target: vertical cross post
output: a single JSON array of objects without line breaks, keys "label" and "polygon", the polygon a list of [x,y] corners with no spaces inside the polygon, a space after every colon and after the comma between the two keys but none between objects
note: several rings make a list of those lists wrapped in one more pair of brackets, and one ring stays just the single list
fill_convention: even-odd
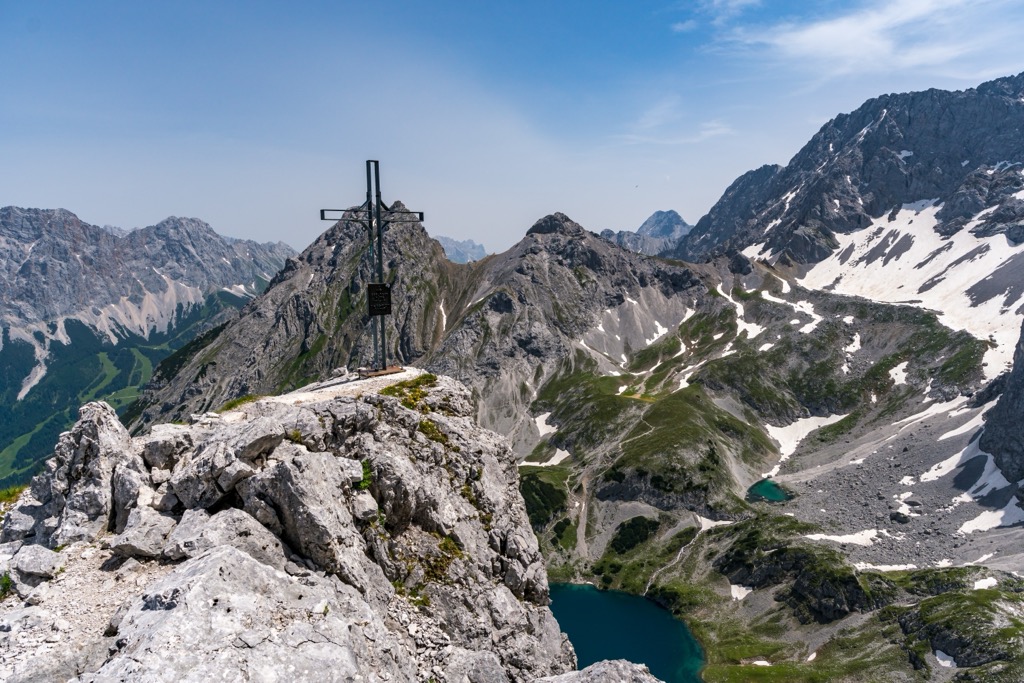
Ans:
[{"label": "vertical cross post", "polygon": [[[321,210],[321,220],[336,220],[325,215],[329,212],[342,211],[341,219],[356,222],[367,228],[369,239],[370,279],[367,290],[368,314],[370,318],[374,350],[374,369],[383,372],[388,370],[388,359],[384,316],[391,313],[390,285],[386,283],[384,275],[383,240],[385,227],[391,223],[408,222],[423,222],[424,216],[423,212],[401,211],[393,210],[383,202],[380,186],[379,162],[375,160],[366,160],[367,191],[365,204],[361,208],[345,210]],[[365,216],[366,222],[352,216]],[[382,208],[387,214],[387,221],[382,214]]]}]

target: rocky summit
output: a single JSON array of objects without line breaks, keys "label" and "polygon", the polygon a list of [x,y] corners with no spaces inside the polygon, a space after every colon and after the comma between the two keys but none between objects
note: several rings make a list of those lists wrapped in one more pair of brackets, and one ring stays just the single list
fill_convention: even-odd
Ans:
[{"label": "rocky summit", "polygon": [[147,436],[131,438],[107,404],[85,404],[73,429],[62,435],[52,459],[5,518],[0,539],[0,572],[6,576],[0,621],[0,677],[7,681],[76,680],[190,681],[223,680],[296,681],[607,681],[606,670],[623,680],[654,681],[639,667],[613,661],[574,675],[574,652],[549,611],[546,571],[519,492],[515,458],[502,438],[475,425],[467,389],[451,379],[409,371],[378,393],[383,381],[335,382],[193,418],[188,425],[160,425]]}]

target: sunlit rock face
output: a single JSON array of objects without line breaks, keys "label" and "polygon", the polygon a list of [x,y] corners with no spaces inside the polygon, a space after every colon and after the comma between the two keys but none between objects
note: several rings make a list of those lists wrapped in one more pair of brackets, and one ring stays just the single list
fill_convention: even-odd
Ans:
[{"label": "sunlit rock face", "polygon": [[[370,391],[358,398],[327,389],[251,403],[230,412],[198,416],[188,425],[164,425],[132,440],[105,403],[86,404],[77,425],[62,437],[54,457],[4,522],[0,558],[13,575],[14,589],[38,609],[30,615],[1,616],[29,632],[58,618],[70,648],[46,655],[46,670],[62,678],[156,680],[260,679],[265,680],[452,680],[525,681],[572,671],[576,657],[549,610],[546,571],[519,492],[514,455],[500,435],[481,429],[472,421],[468,390],[453,380],[425,375],[416,390],[387,396]],[[30,634],[20,639],[6,662],[5,680],[26,680],[39,672]],[[77,604],[98,599],[109,571],[119,566],[133,589],[116,601],[98,600],[97,614],[76,613]],[[96,585],[69,592],[58,589],[66,581],[92,576]]]}]

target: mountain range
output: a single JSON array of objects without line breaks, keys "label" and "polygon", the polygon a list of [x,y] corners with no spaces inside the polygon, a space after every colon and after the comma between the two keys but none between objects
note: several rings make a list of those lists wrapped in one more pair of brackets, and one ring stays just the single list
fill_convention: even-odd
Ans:
[{"label": "mountain range", "polygon": [[[244,419],[309,450],[364,448],[375,477],[406,461],[376,449],[390,431],[402,454],[416,442],[473,506],[480,492],[463,461],[483,455],[465,418],[503,436],[517,457],[524,508],[552,580],[585,581],[650,597],[683,618],[707,649],[705,680],[870,681],[955,680],[1020,681],[1024,673],[1024,511],[1019,500],[1024,458],[1019,416],[1024,406],[1024,280],[1019,262],[1024,204],[1024,78],[1023,74],[964,90],[885,95],[828,122],[786,166],[768,166],[746,173],[692,229],[670,212],[655,214],[643,237],[676,239],[653,258],[620,234],[595,235],[560,212],[540,218],[510,250],[465,264],[452,263],[418,223],[392,223],[383,246],[394,309],[385,320],[389,360],[457,379],[469,392],[426,400],[413,382],[366,408],[316,408],[320,417],[276,415],[267,399],[370,364],[373,354],[366,310],[367,286],[374,278],[362,227],[346,216],[286,265],[239,314],[168,356],[122,419],[138,439],[167,440],[172,421],[216,428],[233,404],[253,402]],[[287,528],[295,498],[281,491],[303,489],[307,454],[290,452],[266,461],[233,433],[205,451],[191,438],[153,452],[175,452],[169,475],[150,461],[141,466],[165,509],[167,532],[191,508],[242,508],[321,569],[334,560]],[[359,539],[397,585],[416,587],[414,566],[404,573],[383,548],[400,548],[409,520],[441,539],[453,529],[432,516],[465,505],[410,492],[410,479],[370,489],[377,505],[388,506],[379,537],[370,525]],[[27,507],[5,527],[5,538],[54,538],[40,511]],[[130,620],[132,652],[153,641],[138,606]],[[421,612],[451,627],[447,603]],[[61,503],[43,488],[33,489],[39,506]],[[487,527],[487,505],[465,513]],[[565,665],[565,654],[549,653],[542,666]],[[301,390],[282,400],[297,405],[310,399]],[[502,664],[513,680],[528,680],[513,664]],[[138,516],[140,533],[157,527]],[[356,495],[341,486],[353,511]]]},{"label": "mountain range", "polygon": [[470,239],[460,241],[444,236],[436,236],[435,238],[441,245],[447,258],[456,263],[465,263],[482,259],[487,255],[485,248],[481,245]]},{"label": "mountain range", "polygon": [[70,425],[79,404],[101,396],[120,408],[132,400],[151,375],[153,366],[199,332],[224,322],[231,312],[262,291],[293,250],[282,243],[266,244],[221,237],[200,219],[171,217],[155,225],[129,232],[89,225],[67,210],[0,208],[0,389],[0,398],[8,415],[0,429],[0,483],[26,479],[51,449],[56,436]]}]

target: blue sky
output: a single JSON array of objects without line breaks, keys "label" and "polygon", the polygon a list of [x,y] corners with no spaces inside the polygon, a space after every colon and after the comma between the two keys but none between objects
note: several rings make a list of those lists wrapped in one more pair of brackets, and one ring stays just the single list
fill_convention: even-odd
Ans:
[{"label": "blue sky", "polygon": [[674,209],[695,223],[739,174],[766,163],[786,163],[824,122],[879,94],[931,88],[960,89],[1024,70],[1024,4],[1016,0],[887,0],[793,2],[762,0],[507,2],[402,1],[273,3],[269,2],[27,2],[0,0],[0,204],[69,209],[88,222],[130,228],[153,224],[169,215],[197,216],[228,236],[284,241],[301,250],[328,226],[318,221],[318,210],[360,203],[364,194],[364,159],[380,159],[385,201],[399,200],[427,214],[427,230],[505,250],[544,214],[561,210],[590,230],[635,228],[655,210]]}]

